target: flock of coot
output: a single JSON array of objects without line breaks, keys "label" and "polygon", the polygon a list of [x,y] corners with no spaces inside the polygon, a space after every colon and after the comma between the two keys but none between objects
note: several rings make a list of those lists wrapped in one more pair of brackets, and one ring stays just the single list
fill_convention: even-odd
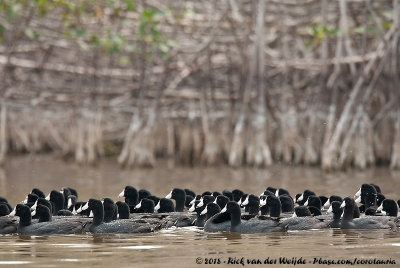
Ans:
[{"label": "flock of coot", "polygon": [[114,202],[110,197],[101,200],[91,199],[86,202],[79,202],[77,190],[66,187],[59,191],[53,190],[47,196],[40,190],[35,187],[22,203],[12,208],[5,198],[0,197],[0,234],[16,233],[29,235],[52,234],[109,233],[147,233],[167,228],[192,226],[203,227],[205,232],[214,232],[227,231],[243,233],[283,232],[289,230],[304,230],[328,228],[357,229],[391,229],[396,231],[400,223],[398,216],[399,201],[385,198],[376,184],[363,184],[354,199],[350,197],[343,198],[337,195],[328,197],[316,195],[312,190],[306,190],[292,198],[287,189],[268,187],[261,195],[247,194],[240,190],[216,192],[205,192],[199,195],[188,189],[175,188],[164,198],[156,197],[145,189],[140,190],[128,185],[119,195],[124,201]]}]

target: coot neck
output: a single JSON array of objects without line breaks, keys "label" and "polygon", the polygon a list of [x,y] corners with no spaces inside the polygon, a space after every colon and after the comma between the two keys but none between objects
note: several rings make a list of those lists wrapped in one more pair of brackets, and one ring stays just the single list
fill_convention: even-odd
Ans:
[{"label": "coot neck", "polygon": [[178,195],[176,199],[175,198],[176,204],[176,206],[175,211],[178,212],[183,212],[185,204],[185,200],[186,198],[184,194],[182,195]]},{"label": "coot neck", "polygon": [[21,227],[25,227],[31,225],[31,214],[29,209],[24,209],[24,210],[20,216],[19,226]]},{"label": "coot neck", "polygon": [[260,208],[261,215],[268,215],[270,211],[270,207],[267,205],[265,205],[261,207]]},{"label": "coot neck", "polygon": [[93,210],[93,225],[100,225],[104,220],[104,210],[103,206],[100,201],[100,204],[91,210]]},{"label": "coot neck", "polygon": [[274,203],[271,207],[270,205],[270,217],[280,217],[281,209],[281,204],[279,203],[275,204]]},{"label": "coot neck", "polygon": [[370,194],[366,196],[365,201],[365,207],[368,208],[372,206],[376,206],[376,195],[374,194]]},{"label": "coot neck", "polygon": [[231,218],[231,231],[233,227],[238,226],[241,222],[241,214],[239,206],[238,206],[234,208],[231,208],[230,212]]},{"label": "coot neck", "polygon": [[348,221],[352,221],[353,219],[354,210],[354,206],[352,204],[348,206],[346,205],[344,208],[343,220]]},{"label": "coot neck", "polygon": [[254,215],[259,213],[259,205],[257,204],[248,204],[250,205],[245,207],[248,207],[248,212],[250,215]]}]

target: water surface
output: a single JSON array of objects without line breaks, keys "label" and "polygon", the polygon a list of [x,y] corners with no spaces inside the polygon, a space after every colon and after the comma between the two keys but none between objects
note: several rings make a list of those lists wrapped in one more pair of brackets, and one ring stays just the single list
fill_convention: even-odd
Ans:
[{"label": "water surface", "polygon": [[[236,234],[228,233],[206,234],[198,227],[169,229],[149,234],[115,235],[71,235],[31,236],[8,235],[0,237],[0,266],[9,267],[17,266],[42,267],[69,267],[73,265],[94,266],[135,267],[194,267],[205,266],[206,261],[221,263],[206,266],[215,267],[225,266],[230,261],[240,262],[242,257],[246,266],[264,266],[293,267],[293,264],[279,264],[279,258],[307,260],[307,264],[298,266],[309,267],[316,257],[318,262],[313,267],[323,266],[318,261],[339,260],[390,260],[400,263],[400,234],[387,230],[366,231],[326,230],[296,231],[284,233],[256,234]],[[39,187],[46,192],[66,185],[78,189],[80,200],[86,200],[91,197],[110,197],[117,201],[117,196],[126,185],[132,185],[138,188],[145,188],[157,195],[165,197],[173,187],[190,188],[197,192],[239,188],[245,191],[258,194],[268,186],[283,187],[288,189],[292,195],[307,188],[314,190],[319,195],[339,194],[343,196],[353,196],[363,182],[379,184],[387,198],[399,199],[399,173],[386,169],[373,169],[363,172],[357,171],[333,173],[326,174],[315,168],[291,167],[277,165],[267,169],[231,169],[224,167],[196,168],[168,167],[168,163],[161,163],[157,169],[121,170],[113,161],[105,160],[95,167],[83,167],[55,159],[50,156],[33,157],[26,156],[12,158],[0,174],[0,195],[7,197],[12,204],[22,201],[33,187]],[[267,259],[271,261],[278,260],[276,265],[258,264],[247,264],[247,260],[263,262]],[[350,265],[340,265],[340,267],[350,267]],[[242,266],[240,263],[232,266]]]}]

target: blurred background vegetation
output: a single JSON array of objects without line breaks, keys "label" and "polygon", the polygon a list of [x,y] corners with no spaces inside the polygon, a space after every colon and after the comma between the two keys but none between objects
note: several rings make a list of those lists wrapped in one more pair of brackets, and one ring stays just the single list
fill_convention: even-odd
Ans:
[{"label": "blurred background vegetation", "polygon": [[1,0],[0,8],[0,164],[12,153],[42,153],[53,152],[82,164],[95,164],[100,158],[114,156],[123,167],[155,167],[158,159],[167,158],[181,165],[208,165],[225,164],[233,167],[246,166],[265,167],[275,163],[317,165],[327,170],[354,167],[362,169],[377,165],[387,165],[393,168],[400,168],[400,98],[398,72],[399,10],[398,1],[346,0],[223,0],[219,1],[139,0]]}]

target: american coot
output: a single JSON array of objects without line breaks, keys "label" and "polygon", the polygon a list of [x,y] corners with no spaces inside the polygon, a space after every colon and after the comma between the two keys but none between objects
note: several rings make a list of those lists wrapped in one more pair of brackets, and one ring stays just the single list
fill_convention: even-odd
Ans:
[{"label": "american coot", "polygon": [[77,197],[76,196],[71,194],[68,198],[67,203],[67,209],[73,213],[74,215],[76,214],[76,210],[75,205],[77,201]]},{"label": "american coot", "polygon": [[343,217],[342,216],[341,227],[343,229],[394,229],[397,227],[394,223],[387,219],[382,218],[379,220],[380,217],[368,217],[356,219],[353,219],[353,216],[355,205],[354,199],[349,197],[345,197],[340,207],[344,208]]},{"label": "american coot", "polygon": [[72,194],[69,188],[67,187],[63,187],[62,189],[61,187],[60,193],[62,193],[64,198],[64,204],[63,202],[64,206],[63,209],[67,209],[68,199],[69,196],[72,195]]},{"label": "american coot", "polygon": [[230,201],[221,212],[224,213],[225,211],[230,214],[231,222],[230,232],[247,233],[256,233],[275,232],[286,231],[285,227],[278,222],[280,221],[272,220],[264,220],[241,222],[241,213],[239,205],[235,202]]},{"label": "american coot", "polygon": [[208,203],[207,205],[200,214],[201,215],[206,215],[206,221],[215,215],[219,213],[220,213],[221,209],[220,208],[217,204],[213,203]]},{"label": "american coot", "polygon": [[160,228],[159,223],[151,224],[145,221],[136,221],[133,219],[125,219],[117,220],[107,223],[103,223],[104,215],[104,210],[102,202],[99,200],[94,199],[90,199],[85,205],[82,209],[85,210],[89,209],[93,215],[93,219],[92,223],[88,225],[88,230],[93,233],[145,233],[152,232]]},{"label": "american coot", "polygon": [[319,209],[321,209],[321,201],[319,197],[312,195],[313,196],[309,196],[307,200],[304,204],[304,206],[310,206],[315,207]]},{"label": "american coot", "polygon": [[296,195],[296,200],[295,198],[294,202],[299,204],[300,206],[304,205],[304,204],[307,200],[309,196],[313,195],[316,196],[316,195],[313,191],[306,189],[300,196]]},{"label": "american coot", "polygon": [[268,206],[269,210],[270,217],[276,218],[280,217],[282,211],[282,207],[281,203],[280,198],[279,198],[275,196],[267,196],[264,202],[264,199],[261,204],[260,202],[260,205],[264,205]]},{"label": "american coot", "polygon": [[135,208],[136,210],[137,211],[141,213],[154,213],[154,210],[155,206],[153,200],[152,200],[145,198],[144,197]]},{"label": "american coot", "polygon": [[261,195],[260,198],[260,212],[261,216],[265,216],[269,214],[270,212],[270,208],[267,204],[266,201],[268,197],[269,196],[273,196],[275,195]]},{"label": "american coot", "polygon": [[383,213],[383,214],[388,216],[397,217],[398,215],[398,207],[395,201],[391,199],[385,199],[379,207],[378,207],[377,211]]},{"label": "american coot", "polygon": [[236,189],[232,191],[232,196],[233,200],[232,201],[238,202],[244,193],[244,192],[239,189]]},{"label": "american coot", "polygon": [[31,194],[34,194],[38,196],[38,197],[45,198],[45,194],[41,190],[37,188],[33,188],[31,192]]},{"label": "american coot", "polygon": [[178,212],[183,212],[185,205],[186,198],[186,194],[184,190],[178,188],[174,188],[166,197],[166,198],[173,199],[176,201],[175,211]]},{"label": "american coot", "polygon": [[[129,206],[124,202],[120,201],[116,202],[116,203],[118,210],[118,218],[121,219],[129,219],[130,215],[130,213]],[[153,206],[153,210],[154,212],[154,208]],[[154,202],[153,205],[154,207]]]},{"label": "american coot", "polygon": [[332,228],[339,228],[341,227],[341,223],[340,219],[343,212],[343,208],[341,208],[341,202],[337,201],[332,201],[330,206],[327,211],[327,213],[333,213],[333,217],[332,221],[329,222],[329,226]]},{"label": "american coot", "polygon": [[245,201],[248,196],[248,194],[243,194],[237,203],[238,203],[238,205],[242,208],[244,208],[243,202]]},{"label": "american coot", "polygon": [[[230,231],[231,225],[231,220],[230,215],[227,211],[223,213],[218,213],[208,219],[207,220],[204,225],[204,231],[207,232],[215,232]],[[211,214],[210,215],[216,211],[216,207],[211,207],[213,203],[209,203],[206,209],[204,209],[202,213],[204,213],[205,210],[207,212],[207,218],[209,213]],[[220,211],[219,207],[218,205],[218,210]],[[211,211],[214,210],[215,208],[215,211]]]},{"label": "american coot", "polygon": [[295,207],[295,212],[293,213],[293,217],[284,219],[282,221],[283,224],[287,226],[288,230],[302,230],[317,229],[328,228],[328,224],[321,221],[313,217],[312,216],[311,212],[309,210],[306,206],[299,206]]},{"label": "american coot", "polygon": [[165,198],[161,198],[157,205],[156,204],[155,209],[154,207],[155,212],[160,213],[165,213],[174,212],[175,210],[173,202],[169,199]]},{"label": "american coot", "polygon": [[216,197],[213,203],[217,204],[220,208],[221,209],[225,207],[225,206],[230,200],[227,196],[223,195],[220,195]]},{"label": "american coot", "polygon": [[328,200],[324,203],[323,207],[325,208],[323,209],[329,209],[329,208],[331,205],[333,201],[337,201],[341,203],[342,203],[343,199],[339,196],[335,195],[331,195]]},{"label": "american coot", "polygon": [[[18,227],[18,233],[23,234],[31,235],[42,234],[73,234],[82,233],[84,225],[83,221],[77,220],[59,221],[34,223],[32,224],[30,208],[26,205],[18,204],[10,215],[14,215],[19,217],[20,219]],[[46,206],[39,205],[37,206],[47,210],[50,215],[50,212]]]},{"label": "american coot", "polygon": [[47,195],[46,200],[48,200],[51,202],[53,209],[53,215],[57,215],[58,211],[64,209],[64,198],[63,194],[58,191],[54,190],[52,190],[48,196]]},{"label": "american coot", "polygon": [[247,208],[247,213],[250,215],[258,215],[259,213],[260,201],[259,197],[256,196],[252,194],[249,195],[248,194],[245,200],[242,204]]},{"label": "american coot", "polygon": [[116,205],[112,199],[110,198],[104,198],[102,201],[104,209],[104,222],[110,222],[117,219],[118,210]]},{"label": "american coot", "polygon": [[215,199],[216,198],[211,195],[205,195],[199,200],[201,201],[197,201],[192,205],[196,207],[195,208],[191,208],[190,211],[195,211],[197,216],[196,219],[195,226],[199,227],[203,227],[206,221],[206,215],[201,213],[209,203],[212,203]]},{"label": "american coot", "polygon": [[151,196],[151,194],[148,190],[144,189],[140,189],[138,192],[138,201],[140,202],[143,198],[147,198],[147,197]]},{"label": "american coot", "polygon": [[282,209],[282,213],[292,213],[294,210],[294,203],[293,199],[289,196],[285,194],[281,195],[279,197],[281,203]]},{"label": "american coot", "polygon": [[137,205],[138,201],[138,193],[137,189],[131,186],[126,186],[122,192],[120,193],[118,197],[125,197],[125,203],[127,203],[130,208],[130,212],[132,213],[136,212],[135,211],[134,207]]},{"label": "american coot", "polygon": [[188,196],[192,196],[194,199],[196,196],[196,195],[192,190],[188,189],[184,189],[186,195]]},{"label": "american coot", "polygon": [[233,201],[233,196],[232,192],[227,190],[223,190],[222,193],[222,195],[226,196],[230,201]]},{"label": "american coot", "polygon": [[286,195],[290,196],[289,191],[283,188],[280,188],[276,190],[275,195],[279,197],[280,196],[285,194]]},{"label": "american coot", "polygon": [[9,215],[11,211],[10,210],[8,206],[6,205],[8,204],[2,203],[0,205],[0,216],[4,216]]}]

